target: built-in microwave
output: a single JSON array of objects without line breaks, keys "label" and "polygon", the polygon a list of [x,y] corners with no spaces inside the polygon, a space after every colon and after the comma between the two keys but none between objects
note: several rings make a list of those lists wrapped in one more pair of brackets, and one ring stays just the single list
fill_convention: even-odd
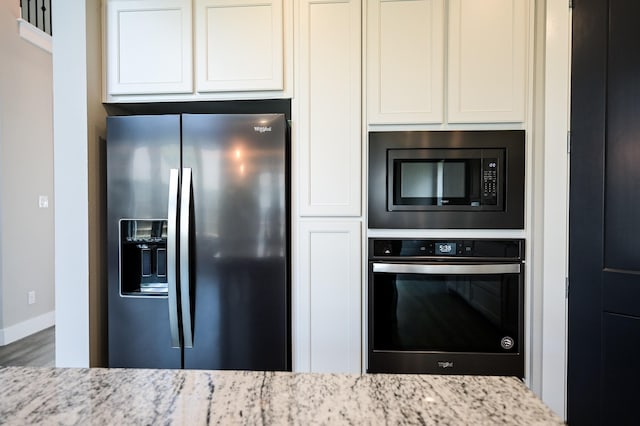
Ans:
[{"label": "built-in microwave", "polygon": [[524,225],[524,201],[525,139],[523,130],[504,130],[498,131],[390,131],[369,133],[369,228],[443,228],[478,229],[501,228],[522,229]]}]

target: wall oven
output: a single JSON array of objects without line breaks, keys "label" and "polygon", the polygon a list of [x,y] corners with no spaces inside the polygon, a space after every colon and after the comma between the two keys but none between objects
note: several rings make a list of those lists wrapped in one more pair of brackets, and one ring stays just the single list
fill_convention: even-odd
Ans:
[{"label": "wall oven", "polygon": [[502,131],[443,131],[369,132],[369,228],[427,228],[492,229],[501,228],[522,229],[524,224],[524,130],[506,130]]},{"label": "wall oven", "polygon": [[368,321],[368,373],[416,373],[506,375],[524,377],[524,239],[422,239],[370,238],[369,242]]}]

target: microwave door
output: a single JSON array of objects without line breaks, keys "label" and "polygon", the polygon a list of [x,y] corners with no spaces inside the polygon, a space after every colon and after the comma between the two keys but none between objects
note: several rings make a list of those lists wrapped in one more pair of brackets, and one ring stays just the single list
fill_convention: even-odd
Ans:
[{"label": "microwave door", "polygon": [[524,131],[412,131],[402,132],[369,132],[368,220],[370,229],[522,229],[524,222]]}]

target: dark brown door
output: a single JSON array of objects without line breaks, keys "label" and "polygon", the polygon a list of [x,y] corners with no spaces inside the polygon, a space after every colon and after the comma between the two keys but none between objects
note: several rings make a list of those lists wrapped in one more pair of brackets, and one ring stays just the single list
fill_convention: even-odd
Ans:
[{"label": "dark brown door", "polygon": [[568,388],[568,420],[571,425],[592,424],[637,424],[640,405],[640,2],[636,0],[575,0],[573,14],[570,221],[569,273]]}]

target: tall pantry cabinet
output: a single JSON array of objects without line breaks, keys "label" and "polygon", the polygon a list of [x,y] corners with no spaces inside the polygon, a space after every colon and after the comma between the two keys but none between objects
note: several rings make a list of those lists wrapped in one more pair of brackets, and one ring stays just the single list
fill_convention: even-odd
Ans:
[{"label": "tall pantry cabinet", "polygon": [[293,314],[294,368],[298,371],[359,373],[361,369],[362,243],[362,170],[361,69],[361,0],[299,0],[294,8],[296,79],[293,115],[295,173],[294,196],[298,200],[293,262],[294,267]]}]

